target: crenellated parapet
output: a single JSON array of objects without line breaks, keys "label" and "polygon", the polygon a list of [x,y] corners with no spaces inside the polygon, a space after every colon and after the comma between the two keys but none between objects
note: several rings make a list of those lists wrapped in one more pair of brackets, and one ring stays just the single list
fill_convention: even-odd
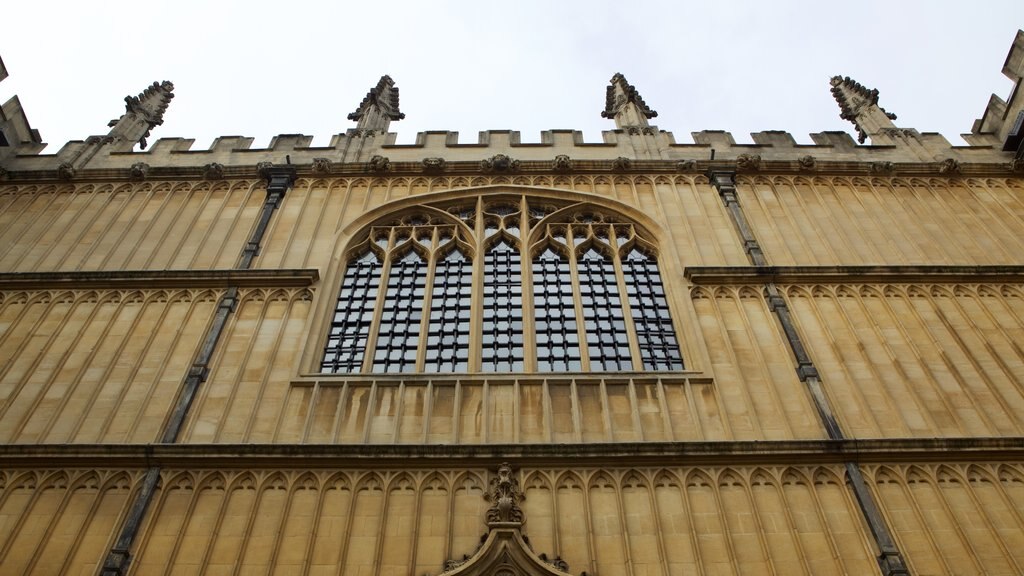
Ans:
[{"label": "crenellated parapet", "polygon": [[[312,146],[313,136],[283,133],[261,147],[249,136],[222,136],[206,148],[196,148],[191,138],[161,138],[148,150],[135,151],[136,143],[144,149],[149,131],[163,122],[163,115],[173,94],[171,82],[154,83],[138,96],[126,98],[126,113],[113,123],[109,134],[67,143],[54,154],[42,154],[38,134],[29,128],[16,98],[3,107],[3,128],[7,139],[16,138],[18,145],[0,149],[0,165],[10,180],[108,177],[111,171],[124,171],[135,179],[159,175],[196,176],[207,179],[257,175],[259,164],[290,164],[309,173],[444,173],[503,170],[511,172],[664,171],[700,171],[709,166],[731,166],[742,172],[809,172],[824,170],[845,173],[891,174],[929,171],[948,176],[964,173],[1024,172],[1021,143],[1024,139],[1024,99],[1016,88],[1007,103],[995,96],[968,139],[969,146],[953,146],[942,135],[898,127],[892,121],[896,117],[879,106],[879,93],[847,77],[835,76],[829,81],[842,118],[852,121],[858,132],[860,145],[846,132],[822,132],[809,135],[813,144],[801,144],[788,132],[771,130],[751,133],[752,143],[738,143],[730,132],[711,130],[692,132],[692,142],[677,142],[674,134],[647,123],[657,115],[622,74],[615,74],[607,88],[603,117],[615,120],[615,129],[603,131],[599,141],[586,141],[579,130],[543,130],[538,142],[524,142],[517,130],[482,130],[476,139],[461,138],[457,131],[421,131],[412,144],[398,144],[397,134],[387,131],[391,122],[402,119],[397,88],[390,76],[383,76],[348,117],[358,125],[332,137],[328,146]],[[1024,34],[1019,32],[1002,71],[1019,85],[1024,74]]]},{"label": "crenellated parapet", "polygon": [[[40,152],[45,146],[38,131],[30,126],[18,96],[13,96],[0,107],[0,175],[3,174],[4,163],[6,159],[17,154],[34,154]],[[0,60],[0,83],[8,77],[8,72],[2,60]]]},{"label": "crenellated parapet", "polygon": [[554,130],[540,132],[540,142],[523,142],[519,132],[507,130],[481,131],[475,141],[464,141],[456,131],[421,132],[412,144],[396,144],[397,133],[364,135],[355,131],[334,135],[329,146],[312,146],[311,135],[289,134],[276,136],[263,147],[256,146],[253,137],[225,136],[215,139],[208,148],[196,148],[194,139],[160,138],[146,151],[115,152],[98,139],[69,142],[55,154],[23,154],[5,161],[8,180],[109,177],[112,171],[123,171],[133,177],[162,175],[187,177],[193,172],[201,178],[257,175],[260,163],[291,164],[304,173],[379,173],[383,171],[407,173],[478,172],[498,155],[509,158],[508,171],[522,172],[663,171],[703,171],[707,166],[734,165],[741,171],[787,172],[828,170],[849,173],[885,173],[935,171],[950,163],[978,173],[999,173],[1021,168],[1013,162],[1013,154],[991,146],[953,146],[940,134],[904,130],[892,136],[898,143],[883,145],[858,145],[847,132],[822,132],[809,135],[814,144],[801,144],[787,131],[764,131],[751,134],[752,143],[738,143],[729,131],[692,132],[692,143],[677,143],[672,132],[634,135],[622,130],[604,131],[600,142],[587,142],[580,131]]},{"label": "crenellated parapet", "polygon": [[1017,159],[1024,158],[1024,97],[1021,93],[1022,78],[1024,80],[1024,31],[1019,30],[1008,54],[1001,72],[1015,84],[1008,101],[994,94],[991,96],[987,106],[981,117],[975,121],[970,134],[964,134],[963,138],[971,144],[996,146],[1007,152],[1014,152]]}]

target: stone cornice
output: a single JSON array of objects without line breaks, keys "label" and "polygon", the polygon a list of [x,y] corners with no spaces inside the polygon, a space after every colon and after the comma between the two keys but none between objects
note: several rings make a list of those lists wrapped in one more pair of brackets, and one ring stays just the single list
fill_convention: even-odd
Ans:
[{"label": "stone cornice", "polygon": [[696,285],[726,285],[775,283],[780,284],[886,283],[1024,283],[1024,265],[990,266],[968,266],[926,265],[908,266],[894,265],[890,266],[763,266],[688,267],[684,271],[684,276]]},{"label": "stone cornice", "polygon": [[[555,170],[555,160],[553,156],[551,160],[519,160],[515,171],[507,176],[523,174],[553,174],[559,176],[578,174],[703,174],[714,168],[739,170],[742,176],[771,175],[792,175],[810,178],[819,176],[922,177],[958,178],[977,177],[1020,177],[1022,172],[1011,162],[966,162],[958,164],[958,171],[952,173],[941,163],[905,162],[907,163],[814,160],[812,172],[803,160],[758,160],[755,170],[747,168],[748,158],[706,160],[630,160],[627,166],[617,159],[597,160],[571,158],[572,170]],[[122,168],[77,169],[71,176],[58,169],[34,170],[9,170],[0,177],[0,184],[71,182],[109,182],[140,181],[136,167],[127,165]],[[424,162],[401,162],[390,160],[386,176],[396,176],[483,175],[480,160],[460,161],[446,160],[440,169],[425,168]],[[297,176],[307,178],[352,177],[383,177],[381,173],[373,171],[367,163],[333,163],[328,172],[318,170],[315,164],[292,164]],[[210,180],[210,172],[207,166],[192,165],[188,166],[146,166],[144,179],[148,181],[175,180]],[[218,165],[217,180],[260,178],[258,164],[226,166]]]},{"label": "stone cornice", "polygon": [[131,271],[91,271],[28,273],[0,273],[0,290],[53,289],[145,289],[190,288],[265,287],[307,287],[319,280],[319,272],[315,269],[286,269],[272,270],[254,269],[250,270],[179,270]]},{"label": "stone cornice", "polygon": [[685,442],[617,443],[572,444],[408,445],[159,444],[133,445],[98,444],[0,445],[0,466],[12,468],[93,467],[240,468],[318,468],[361,467],[388,468],[491,466],[510,459],[522,466],[615,466],[809,464],[857,462],[862,463],[986,461],[1024,461],[1024,438],[960,438],[899,439]]}]

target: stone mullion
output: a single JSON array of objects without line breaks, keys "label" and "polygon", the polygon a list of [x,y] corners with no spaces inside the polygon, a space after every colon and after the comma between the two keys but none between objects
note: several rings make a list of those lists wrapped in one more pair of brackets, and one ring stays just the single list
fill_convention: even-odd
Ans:
[{"label": "stone mullion", "polygon": [[[427,268],[424,283],[424,293],[422,303],[418,346],[414,372],[421,373],[425,371],[425,358],[430,325],[430,319],[433,303],[433,290],[436,279],[436,271],[437,263],[440,253],[438,246],[440,236],[436,225],[431,232],[431,243],[432,249],[429,254],[426,264]],[[456,242],[453,234],[452,242]]]},{"label": "stone mullion", "polygon": [[[799,336],[785,300],[773,282],[767,282],[764,286],[764,295],[770,310],[777,319],[797,365],[797,376],[807,387],[826,433],[831,440],[844,440],[844,436],[823,389],[819,375]],[[880,553],[877,558],[881,572],[886,576],[905,575],[909,573],[902,556],[895,544],[888,526],[862,476],[858,465],[853,462],[845,462],[847,476],[860,510],[868,525]],[[751,264],[757,267],[768,267],[768,262],[739,203],[736,187],[734,171],[711,169],[708,174],[709,180],[719,194],[739,235]]]},{"label": "stone mullion", "polygon": [[[218,302],[213,320],[187,372],[159,441],[162,445],[176,443],[201,385],[208,377],[210,363],[227,325],[230,316],[234,313],[238,299],[238,285],[231,285]],[[100,572],[101,576],[122,576],[127,572],[132,558],[131,548],[139,532],[140,525],[153,499],[160,476],[160,467],[155,465],[148,468],[142,487],[132,502],[129,513],[121,527],[117,540],[104,559]],[[284,195],[296,178],[295,168],[269,168],[264,171],[267,179],[266,196],[259,219],[239,258],[236,269],[244,270],[252,268],[253,260],[258,254],[272,216],[282,203]]]},{"label": "stone mullion", "polygon": [[523,372],[538,372],[535,321],[536,323],[536,312],[534,306],[533,264],[535,255],[531,253],[531,247],[528,242],[532,236],[532,228],[530,222],[528,204],[524,196],[520,201],[519,224],[521,294],[523,353]]}]

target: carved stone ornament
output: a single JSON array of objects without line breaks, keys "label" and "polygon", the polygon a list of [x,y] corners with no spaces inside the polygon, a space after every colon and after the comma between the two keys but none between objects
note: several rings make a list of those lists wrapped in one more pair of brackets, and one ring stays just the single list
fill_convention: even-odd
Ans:
[{"label": "carved stone ornament", "polygon": [[495,477],[491,479],[488,491],[484,498],[492,504],[487,513],[487,524],[500,523],[523,523],[523,513],[519,505],[524,498],[517,479],[508,463],[503,463],[499,468]]},{"label": "carved stone ornament", "polygon": [[737,169],[743,171],[756,171],[760,170],[761,164],[761,156],[754,154],[740,154],[736,160]]},{"label": "carved stone ornament", "polygon": [[471,556],[466,554],[460,560],[449,560],[444,563],[442,574],[446,576],[494,576],[498,575],[519,576],[568,576],[569,565],[559,557],[549,560],[547,555],[534,553],[528,539],[522,534],[523,514],[519,504],[524,498],[514,471],[508,463],[504,463],[497,469],[497,475],[491,479],[485,498],[492,504],[487,513],[488,533],[483,536],[480,544]]},{"label": "carved stone ornament", "polygon": [[73,165],[67,162],[62,162],[58,167],[58,177],[63,180],[70,180],[74,178],[76,174],[76,170]]},{"label": "carved stone ornament", "polygon": [[696,167],[696,160],[683,160],[676,163],[676,170],[682,172],[694,170]]},{"label": "carved stone ornament", "polygon": [[268,161],[261,161],[256,164],[256,168],[259,175],[264,178],[269,180],[270,176],[269,173],[270,169],[274,166],[272,162]]},{"label": "carved stone ornament", "polygon": [[941,174],[952,175],[960,174],[961,170],[961,164],[955,159],[951,158],[947,158],[940,163],[939,167],[939,171]]},{"label": "carved stone ornament", "polygon": [[872,163],[870,169],[871,173],[876,174],[891,174],[895,172],[895,166],[893,162],[887,161],[877,161]]},{"label": "carved stone ornament", "polygon": [[520,166],[520,161],[511,158],[503,154],[497,154],[480,162],[482,170],[487,171],[502,172],[517,171]]},{"label": "carved stone ornament", "polygon": [[657,131],[655,127],[649,126],[627,126],[623,129],[630,135],[655,135]]},{"label": "carved stone ornament", "polygon": [[626,157],[619,157],[614,160],[612,165],[614,170],[624,171],[632,169],[632,160]]},{"label": "carved stone ornament", "polygon": [[313,172],[322,174],[331,172],[332,164],[330,160],[326,158],[314,158],[312,161],[312,168]]},{"label": "carved stone ornament", "polygon": [[812,171],[817,169],[817,165],[816,158],[811,155],[805,155],[798,158],[798,163],[801,170]]},{"label": "carved stone ornament", "polygon": [[370,171],[378,173],[386,172],[391,170],[391,164],[389,158],[379,155],[374,155],[370,160],[367,167]]},{"label": "carved stone ornament", "polygon": [[205,165],[203,175],[206,180],[218,180],[224,177],[225,168],[222,164],[214,162]]},{"label": "carved stone ornament", "polygon": [[916,130],[912,129],[893,127],[888,127],[879,129],[880,134],[895,138],[904,138],[904,139],[916,137],[918,134]]},{"label": "carved stone ornament", "polygon": [[1024,172],[1024,158],[1015,158],[1008,163],[1008,169],[1013,172]]},{"label": "carved stone ornament", "polygon": [[9,172],[4,168],[0,166],[0,180],[4,180],[6,179]]},{"label": "carved stone ornament", "polygon": [[150,167],[147,163],[143,162],[137,162],[132,164],[129,170],[130,172],[130,176],[134,179],[144,179],[147,177]]},{"label": "carved stone ornament", "polygon": [[445,170],[447,165],[444,158],[436,157],[429,157],[422,160],[423,169],[427,172],[441,172]]},{"label": "carved stone ornament", "polygon": [[552,170],[559,172],[568,172],[573,170],[574,164],[571,158],[567,155],[557,155],[554,160],[552,166]]}]

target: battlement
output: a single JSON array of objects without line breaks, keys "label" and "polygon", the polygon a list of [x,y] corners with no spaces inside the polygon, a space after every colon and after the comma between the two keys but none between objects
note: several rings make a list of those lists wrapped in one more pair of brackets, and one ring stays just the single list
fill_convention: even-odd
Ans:
[{"label": "battlement", "polygon": [[140,164],[169,169],[212,167],[216,169],[252,168],[264,162],[318,167],[314,171],[332,171],[348,164],[380,172],[391,168],[369,167],[375,163],[420,165],[424,171],[436,171],[437,159],[444,159],[443,166],[463,162],[482,164],[497,156],[508,157],[512,171],[557,163],[561,172],[604,161],[626,169],[632,161],[662,161],[692,168],[699,162],[733,162],[754,170],[763,163],[791,163],[811,170],[820,162],[917,163],[954,163],[1009,164],[1014,155],[990,144],[953,147],[942,135],[901,128],[893,134],[891,143],[860,145],[847,132],[822,132],[809,135],[814,144],[798,144],[792,134],[781,130],[751,133],[753,144],[740,144],[730,132],[711,130],[692,133],[692,143],[678,143],[672,133],[653,129],[647,133],[631,134],[624,130],[604,131],[600,142],[585,142],[582,132],[574,130],[550,130],[541,132],[540,142],[523,143],[518,131],[498,130],[481,131],[474,142],[461,141],[458,131],[421,131],[413,144],[396,144],[397,133],[362,133],[353,129],[333,137],[329,146],[312,146],[312,135],[285,134],[274,137],[265,147],[254,147],[255,138],[235,135],[218,137],[206,148],[196,148],[193,138],[159,138],[147,151],[115,151],[99,137],[66,143],[56,154],[23,153],[8,159],[5,167],[12,175],[17,172],[102,170],[134,170]]},{"label": "battlement", "polygon": [[[544,166],[564,172],[605,163],[623,170],[652,160],[678,164],[681,170],[691,169],[699,162],[734,162],[739,169],[758,169],[762,163],[788,163],[803,170],[814,170],[822,162],[865,162],[880,165],[882,173],[899,163],[942,164],[955,174],[961,164],[1000,164],[1021,170],[1024,135],[1024,98],[1018,93],[1024,73],[1024,31],[1018,32],[1002,70],[1016,84],[1007,101],[993,95],[981,119],[977,120],[965,146],[954,146],[941,135],[893,125],[896,115],[880,107],[878,90],[868,88],[848,77],[832,76],[829,89],[839,105],[841,117],[852,122],[862,143],[870,138],[870,145],[858,144],[849,133],[830,131],[810,134],[813,144],[799,144],[789,132],[774,130],[751,133],[753,144],[739,144],[730,132],[715,130],[692,132],[692,142],[677,142],[673,134],[647,122],[658,115],[620,73],[612,77],[601,116],[615,120],[615,129],[603,131],[599,142],[586,142],[581,131],[562,129],[541,131],[539,142],[523,143],[518,130],[490,130],[479,132],[475,142],[461,141],[458,131],[420,131],[413,144],[397,144],[397,134],[389,131],[390,123],[406,117],[399,109],[398,89],[390,76],[383,76],[349,117],[359,125],[332,137],[329,146],[312,146],[313,136],[287,133],[275,137],[264,147],[254,147],[254,137],[221,136],[205,149],[194,148],[194,138],[160,138],[146,151],[148,132],[163,123],[163,113],[172,101],[174,85],[167,81],[153,83],[137,96],[126,96],[126,113],[110,123],[110,133],[69,142],[54,154],[43,154],[38,133],[30,128],[16,97],[4,105],[1,126],[7,140],[16,139],[0,149],[0,165],[7,174],[53,172],[70,179],[83,170],[127,170],[144,174],[149,167],[164,169],[203,169],[216,178],[265,163],[313,166],[316,172],[336,171],[340,166],[366,166],[375,173],[389,170],[393,165],[420,166],[423,171],[438,171],[457,163],[478,164],[483,170],[514,171],[531,164],[531,170]],[[0,61],[0,77],[6,74]]]}]

